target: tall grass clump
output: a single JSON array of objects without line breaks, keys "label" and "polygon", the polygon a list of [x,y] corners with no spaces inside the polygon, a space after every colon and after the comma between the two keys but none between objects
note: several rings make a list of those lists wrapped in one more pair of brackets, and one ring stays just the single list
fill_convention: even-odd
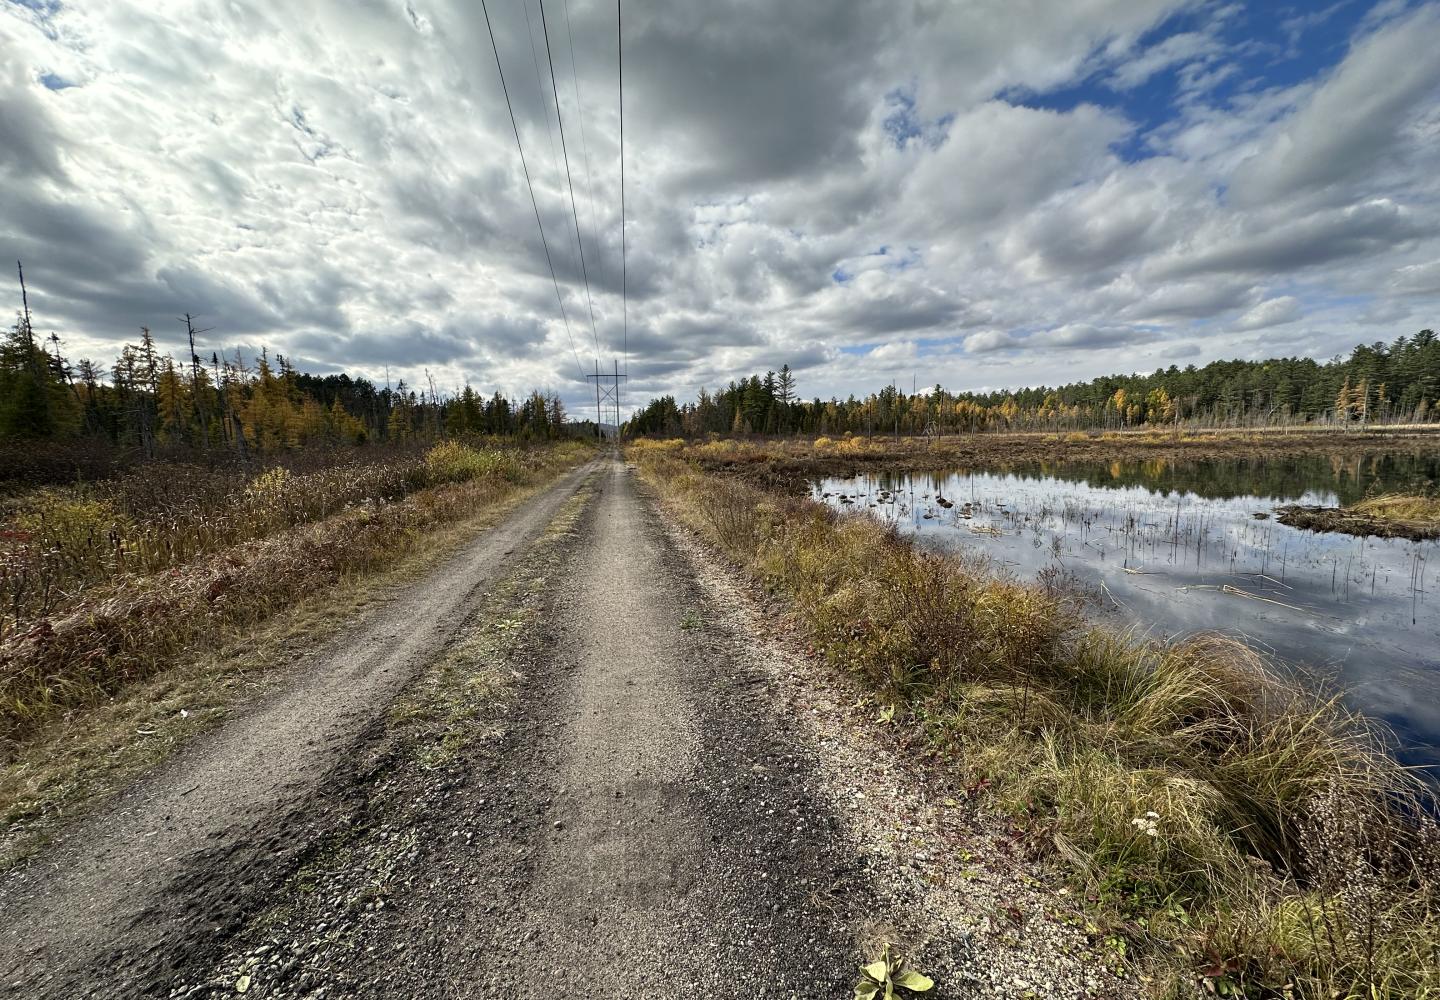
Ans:
[{"label": "tall grass clump", "polygon": [[455,440],[446,440],[426,451],[423,467],[423,483],[429,485],[468,481],[481,478],[494,478],[509,482],[519,482],[525,475],[525,464],[513,449],[477,448]]},{"label": "tall grass clump", "polygon": [[1440,523],[1440,496],[1420,494],[1384,494],[1366,498],[1347,509],[1352,512],[1385,520],[1427,523]]},{"label": "tall grass clump", "polygon": [[1378,732],[1332,697],[1294,678],[1241,642],[1212,635],[1168,642],[1090,625],[1064,596],[1005,577],[979,559],[923,553],[877,522],[714,474],[669,453],[636,456],[676,516],[788,603],[818,652],[898,704],[977,786],[988,785],[1024,843],[1056,859],[1081,887],[1097,922],[1131,940],[1146,966],[1152,996],[1194,995],[1201,986],[1213,994],[1251,997],[1364,998],[1440,997],[1440,843],[1428,786],[1393,760]]},{"label": "tall grass clump", "polygon": [[444,442],[421,454],[403,453],[381,461],[310,468],[275,466],[257,472],[206,469],[163,463],[145,465],[118,479],[68,490],[47,489],[20,499],[0,530],[0,690],[0,761],[26,734],[58,713],[95,703],[165,669],[189,644],[231,632],[349,577],[375,571],[415,548],[425,535],[504,500],[520,487],[575,465],[590,448],[570,442],[522,451]]}]

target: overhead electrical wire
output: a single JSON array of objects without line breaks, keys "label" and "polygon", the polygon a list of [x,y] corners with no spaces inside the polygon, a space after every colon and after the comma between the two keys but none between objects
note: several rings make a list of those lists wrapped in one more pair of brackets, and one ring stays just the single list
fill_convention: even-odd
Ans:
[{"label": "overhead electrical wire", "polygon": [[592,234],[598,242],[597,214],[593,189],[593,180],[588,152],[588,142],[584,125],[584,111],[579,89],[578,74],[568,0],[563,0],[569,49],[572,68],[572,81],[575,97],[579,131],[582,142],[582,160],[585,171],[585,183],[592,229]]},{"label": "overhead electrical wire", "polygon": [[562,157],[565,164],[567,184],[569,191],[572,208],[572,213],[579,250],[583,282],[586,290],[586,298],[596,350],[597,367],[600,348],[585,260],[583,249],[583,241],[578,220],[578,215],[568,159],[568,152],[564,134],[563,122],[554,73],[552,52],[548,36],[548,26],[542,0],[539,5],[542,22],[542,31],[545,37],[547,56],[555,99],[557,118],[561,140]]},{"label": "overhead electrical wire", "polygon": [[555,139],[554,130],[550,121],[548,96],[545,91],[538,61],[538,51],[533,34],[533,25],[529,11],[529,0],[524,0],[523,7],[527,23],[527,34],[530,44],[537,88],[540,99],[540,108],[545,120],[551,153],[552,169],[558,177],[559,171],[559,154]]},{"label": "overhead electrical wire", "polygon": [[617,72],[619,88],[619,136],[621,232],[622,266],[622,355],[625,361],[625,375],[628,381],[628,274],[626,260],[626,228],[624,162],[624,111],[623,88],[623,37],[621,29],[621,0],[616,0],[617,24]]},{"label": "overhead electrical wire", "polygon": [[[538,49],[533,34],[533,23],[529,10],[529,0],[522,0],[522,7],[525,13],[527,25],[527,35],[532,53],[532,62],[534,69],[541,112],[545,120],[551,155],[552,172],[558,178],[560,174],[560,154],[555,137],[555,130],[550,119],[551,101],[544,87],[541,71],[538,60]],[[579,265],[578,257],[572,254],[570,259]],[[554,105],[558,108],[558,94]],[[592,203],[592,230],[593,228],[593,201]]]},{"label": "overhead electrical wire", "polygon": [[567,335],[581,378],[585,378],[584,366],[580,361],[564,305],[553,263],[534,192],[533,185],[525,158],[519,131],[505,80],[486,0],[482,0],[482,7],[506,103],[532,204],[546,259]]}]

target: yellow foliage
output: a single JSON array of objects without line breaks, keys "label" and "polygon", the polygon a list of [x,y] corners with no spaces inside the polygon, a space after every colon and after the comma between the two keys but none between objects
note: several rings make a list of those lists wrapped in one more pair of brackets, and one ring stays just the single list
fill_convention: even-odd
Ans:
[{"label": "yellow foliage", "polygon": [[485,477],[498,478],[513,482],[521,478],[525,470],[514,451],[491,448],[475,448],[454,440],[446,440],[428,450],[425,459],[425,471],[428,482],[433,485],[451,482],[464,482]]},{"label": "yellow foliage", "polygon": [[681,451],[685,446],[683,439],[661,439],[641,438],[629,442],[626,446],[627,451],[631,452],[638,456],[643,456],[649,454],[658,454],[675,453]]}]

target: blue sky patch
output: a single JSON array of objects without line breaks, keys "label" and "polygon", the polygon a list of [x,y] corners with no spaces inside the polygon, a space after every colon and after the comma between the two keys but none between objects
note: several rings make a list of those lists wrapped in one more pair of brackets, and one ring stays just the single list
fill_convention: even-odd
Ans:
[{"label": "blue sky patch", "polygon": [[1173,15],[1142,36],[1134,47],[1118,59],[1096,59],[1096,68],[1077,83],[1043,93],[1009,91],[999,95],[1010,102],[1039,109],[1067,111],[1085,103],[1116,111],[1135,125],[1135,129],[1115,146],[1116,152],[1131,163],[1156,154],[1152,135],[1179,117],[1187,103],[1229,107],[1238,97],[1296,85],[1324,75],[1340,62],[1376,3],[1372,0],[1336,0],[1332,4],[1278,3],[1235,5],[1218,11],[1208,3]]}]

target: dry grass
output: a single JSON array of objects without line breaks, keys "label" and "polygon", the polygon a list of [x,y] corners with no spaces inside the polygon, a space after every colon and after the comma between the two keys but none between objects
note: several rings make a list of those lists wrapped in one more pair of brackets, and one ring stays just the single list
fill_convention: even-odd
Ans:
[{"label": "dry grass", "polygon": [[1413,523],[1440,524],[1440,496],[1386,494],[1368,498],[1353,505],[1347,509],[1356,513],[1385,520]]},{"label": "dry grass", "polygon": [[97,588],[189,564],[200,558],[359,507],[377,508],[433,486],[481,479],[518,483],[544,452],[481,443],[474,446],[448,440],[425,451],[414,449],[305,453],[257,472],[233,465],[210,468],[168,461],[143,464],[118,477],[61,488],[51,487],[8,499],[0,516],[0,643],[42,619],[63,614]]},{"label": "dry grass", "polygon": [[[269,470],[245,484],[240,511],[217,514],[218,528],[201,518],[139,524],[113,501],[86,496],[45,496],[40,507],[15,518],[27,533],[16,561],[51,566],[59,584],[38,603],[13,605],[10,628],[0,635],[0,752],[9,757],[18,743],[61,713],[95,704],[171,667],[184,650],[261,622],[300,597],[327,590],[341,581],[383,569],[422,536],[507,499],[523,482],[546,478],[589,452],[578,446],[496,455],[445,444],[403,469],[383,466],[374,475],[395,489],[374,491],[375,477],[365,482],[369,497],[350,501],[329,492],[338,476],[324,469],[300,479],[282,468]],[[395,479],[402,475],[429,486],[401,490]],[[347,468],[338,477],[341,483],[354,483]]]},{"label": "dry grass", "polygon": [[689,442],[678,439],[633,442],[629,447],[636,456],[663,452],[697,461],[707,469],[739,474],[761,485],[797,486],[809,477],[831,473],[854,474],[858,469],[919,471],[961,468],[976,464],[1002,468],[1019,463],[1055,461],[1086,461],[1123,462],[1206,458],[1289,457],[1305,454],[1354,459],[1374,454],[1379,448],[1389,453],[1432,453],[1440,443],[1440,425],[1430,430],[1368,428],[1367,432],[1301,428],[1261,430],[1190,431],[1160,430],[1093,432],[1004,432],[952,435],[938,439],[855,435],[809,438],[718,438]]},{"label": "dry grass", "polygon": [[788,603],[815,648],[833,664],[861,675],[903,710],[976,784],[986,779],[1023,841],[1052,853],[1085,891],[1098,919],[1136,944],[1156,995],[1193,995],[1198,982],[1226,995],[1258,997],[1440,997],[1440,891],[1435,880],[1440,848],[1425,786],[1391,759],[1377,733],[1334,700],[1294,681],[1248,647],[1216,636],[1168,644],[1088,626],[1062,596],[997,575],[983,562],[924,554],[868,518],[838,516],[821,505],[701,471],[671,446],[631,450],[676,515]]},{"label": "dry grass", "polygon": [[1320,532],[1335,532],[1366,537],[1405,538],[1413,540],[1440,538],[1440,498],[1432,494],[1384,494],[1368,498],[1346,507],[1337,508],[1290,505],[1279,508],[1277,519],[1283,524]]},{"label": "dry grass", "polygon": [[0,867],[35,850],[57,826],[164,759],[197,733],[221,722],[233,704],[266,689],[274,669],[324,642],[388,595],[395,585],[424,575],[439,559],[504,517],[589,451],[567,449],[536,458],[521,483],[497,494],[491,484],[473,482],[440,487],[444,497],[431,497],[426,505],[433,515],[449,512],[451,520],[437,519],[389,540],[387,552],[364,569],[320,579],[318,589],[301,588],[288,600],[269,603],[270,613],[224,619],[204,618],[189,643],[174,649],[163,668],[119,688],[113,697],[56,713],[21,731],[0,774]]}]

